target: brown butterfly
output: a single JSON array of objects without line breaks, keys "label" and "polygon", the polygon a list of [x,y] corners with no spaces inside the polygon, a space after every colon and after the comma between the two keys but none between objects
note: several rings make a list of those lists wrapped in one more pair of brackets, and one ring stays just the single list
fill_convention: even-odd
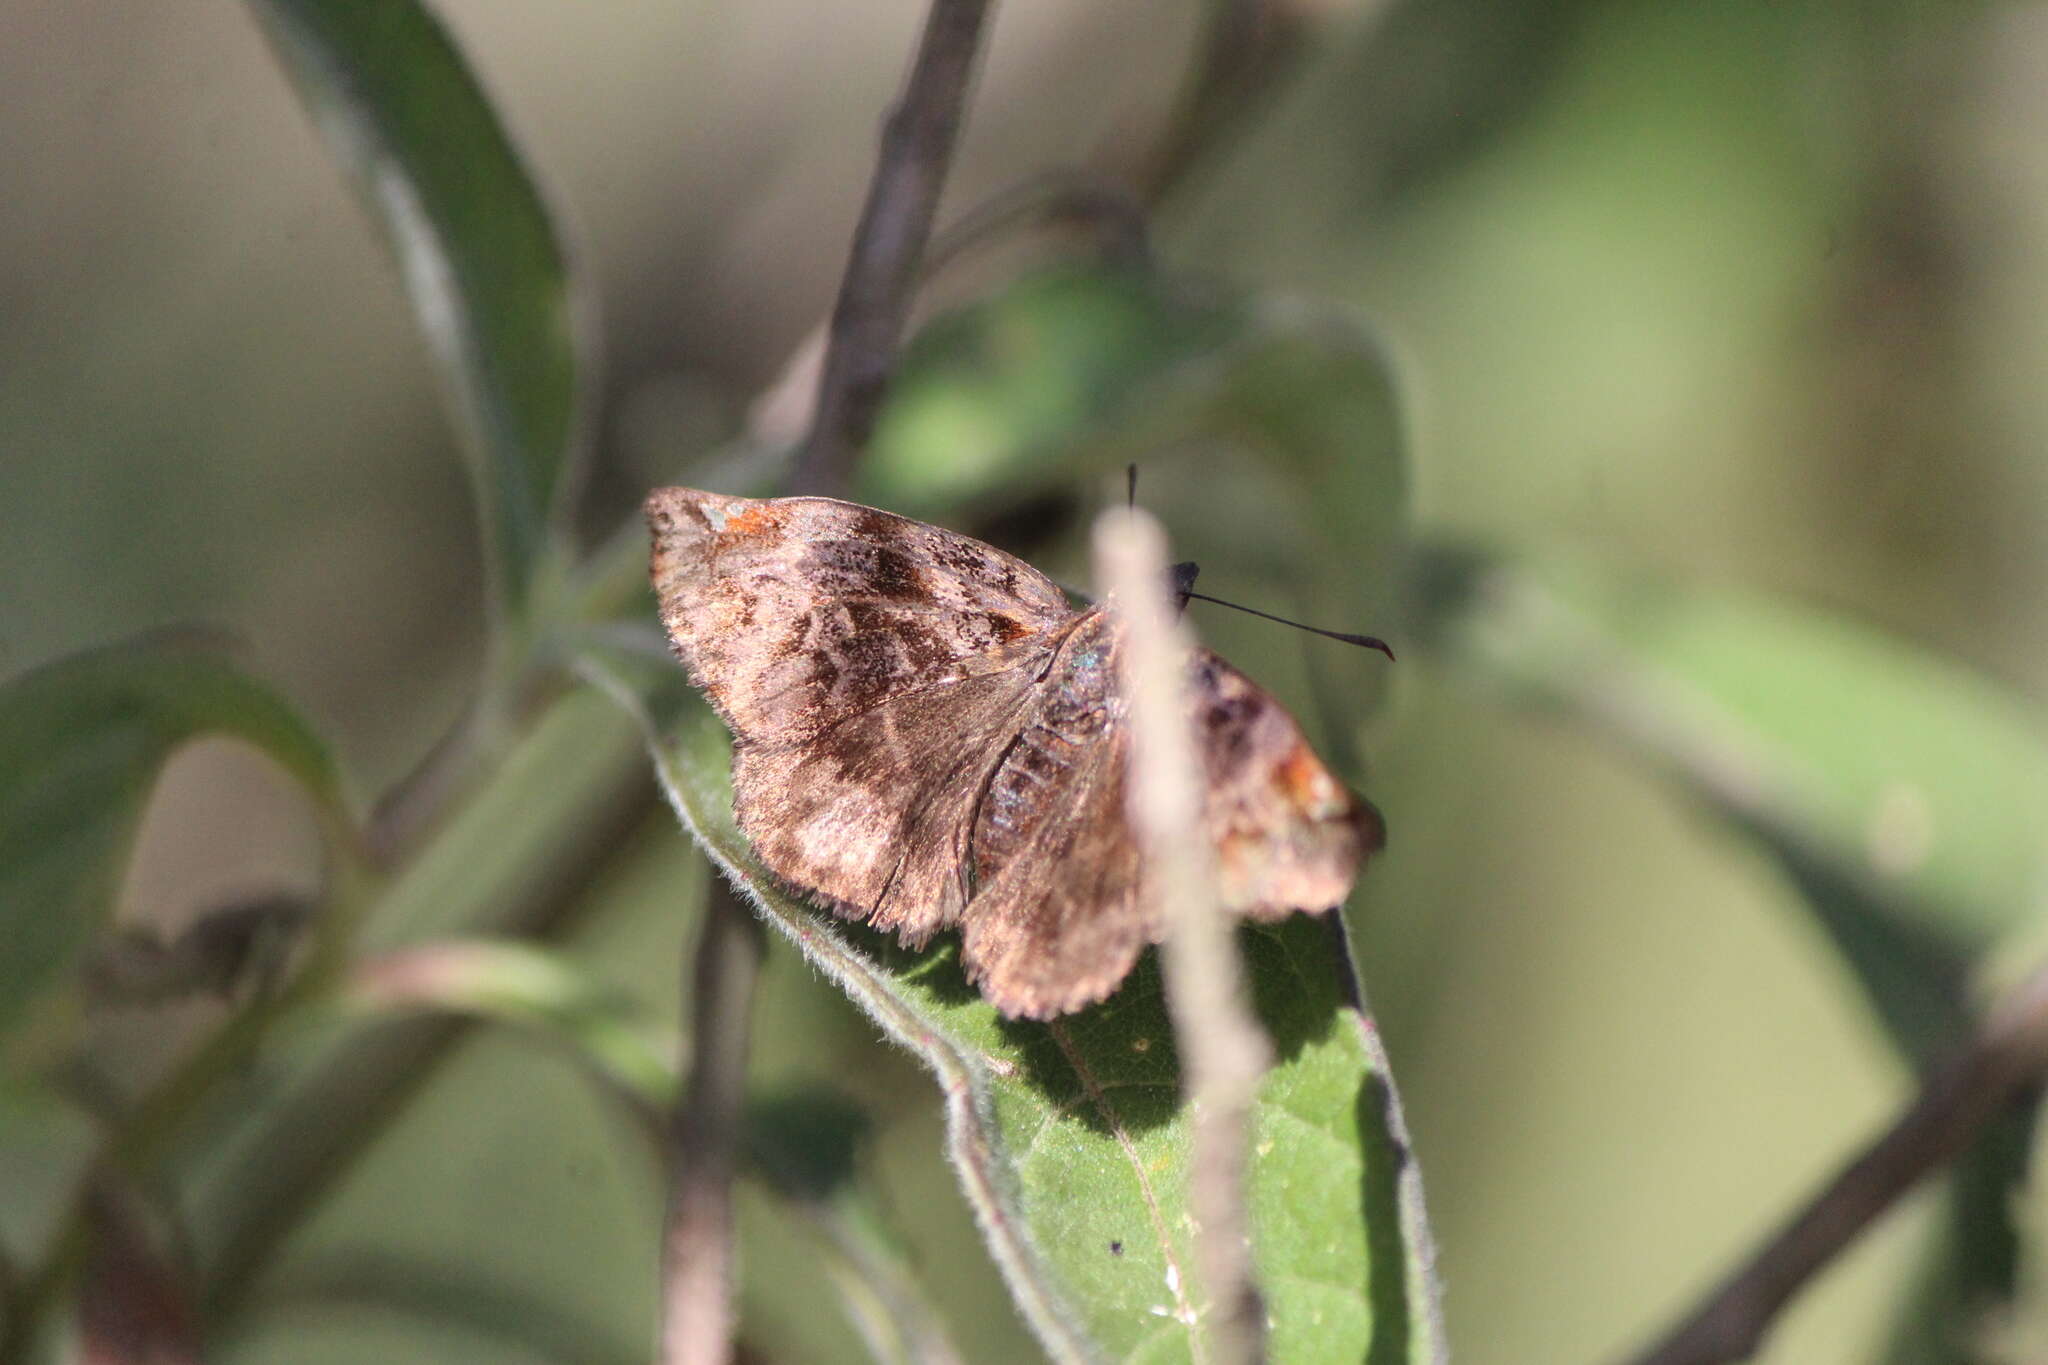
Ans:
[{"label": "brown butterfly", "polygon": [[[1123,625],[1112,609],[1072,606],[1056,584],[1013,556],[970,538],[878,510],[821,497],[754,500],[674,487],[655,490],[644,504],[653,539],[651,578],[675,653],[733,731],[737,820],[772,873],[837,913],[896,933],[911,948],[958,925],[966,974],[1004,1015],[1047,1019],[1104,999],[1163,931],[1124,806],[1130,731],[1117,679]],[[1331,775],[1272,696],[1213,653],[1197,648],[1189,660],[1189,704],[1206,776],[1205,827],[1214,844],[1221,902],[1232,913],[1263,921],[1337,906],[1384,837],[1377,815]]]}]

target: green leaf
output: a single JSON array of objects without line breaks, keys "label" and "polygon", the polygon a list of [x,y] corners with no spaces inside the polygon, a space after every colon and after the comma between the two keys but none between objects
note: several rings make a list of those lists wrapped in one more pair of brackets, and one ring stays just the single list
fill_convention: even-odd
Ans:
[{"label": "green leaf", "polygon": [[[2039,890],[2048,871],[2048,749],[2035,714],[1970,671],[1824,611],[1729,591],[1679,588],[1578,562],[1514,560],[1438,544],[1418,558],[1420,626],[1453,667],[1530,704],[1559,711],[1631,752],[1750,836],[1778,861],[1852,969],[1896,1046],[1921,1064],[1956,1046],[1971,1028],[1973,976],[1989,950],[2038,931]],[[2015,1269],[2010,1193],[2026,1171],[2024,1136],[2033,1116],[2021,1113],[1990,1129],[1951,1172],[1948,1217],[1901,1309],[1891,1360],[1946,1359],[1992,1301],[2009,1297]]]},{"label": "green leaf", "polygon": [[490,102],[443,26],[415,0],[251,0],[252,6],[337,159],[353,173],[360,197],[385,234],[442,371],[468,447],[484,533],[499,597],[516,612],[526,604],[536,574],[543,566],[585,436],[579,398],[589,378],[583,350],[585,303],[545,203]]},{"label": "green leaf", "polygon": [[257,747],[302,782],[336,824],[345,823],[338,774],[324,744],[281,697],[241,672],[197,637],[156,636],[72,655],[19,676],[0,688],[0,1026],[6,1025],[33,995],[78,954],[109,914],[144,802],[165,759],[182,743],[209,733],[235,736]]},{"label": "green leaf", "polygon": [[[1055,1360],[1182,1360],[1199,1358],[1200,1312],[1192,1297],[1186,1189],[1189,1140],[1170,1031],[1151,955],[1108,1003],[1050,1025],[1002,1020],[964,980],[952,941],[919,954],[816,912],[777,890],[731,822],[728,740],[721,724],[692,696],[656,748],[657,765],[676,810],[712,859],[809,960],[935,1073],[946,1100],[949,1157],[1020,1311]],[[1347,1004],[1346,962],[1332,950],[1331,922],[1298,917],[1243,935],[1257,1005],[1279,1055],[1255,1109],[1251,1190],[1255,1256],[1269,1311],[1270,1358],[1276,1361],[1436,1361],[1444,1355],[1416,1168],[1402,1132],[1394,1090],[1369,1022]],[[646,718],[622,684],[613,694]]]},{"label": "green leaf", "polygon": [[1225,345],[1238,331],[1235,317],[1212,302],[1174,293],[1164,278],[1145,271],[1062,264],[1022,278],[986,299],[935,319],[911,339],[856,477],[855,498],[910,515],[931,515],[991,496],[1070,482],[1079,470],[1104,467],[1078,453],[1076,435],[1118,422],[1136,395],[1186,362]]},{"label": "green leaf", "polygon": [[1532,703],[1562,710],[1652,764],[1755,837],[1785,865],[1860,975],[1896,1038],[1918,1056],[1948,1042],[1962,1021],[1968,965],[2004,937],[2033,925],[2048,857],[2048,749],[2036,716],[1997,688],[1962,668],[1829,613],[1729,591],[1684,590],[1581,564],[1495,559],[1440,545],[1419,561],[1421,625],[1454,666]]}]

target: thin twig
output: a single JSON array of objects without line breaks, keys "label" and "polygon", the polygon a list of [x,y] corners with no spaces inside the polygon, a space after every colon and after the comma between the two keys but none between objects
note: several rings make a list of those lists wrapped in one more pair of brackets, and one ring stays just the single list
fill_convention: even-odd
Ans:
[{"label": "thin twig", "polygon": [[200,1328],[184,1273],[153,1242],[139,1202],[120,1180],[105,1171],[94,1172],[88,1197],[93,1227],[92,1244],[79,1295],[76,1358],[80,1365],[201,1365]]},{"label": "thin twig", "polygon": [[1098,584],[1117,602],[1128,631],[1121,654],[1133,735],[1129,808],[1151,872],[1150,894],[1156,896],[1169,925],[1161,954],[1167,998],[1194,1119],[1189,1204],[1197,1222],[1196,1257],[1209,1308],[1209,1339],[1216,1359],[1224,1365],[1260,1360],[1263,1313],[1250,1261],[1246,1176],[1248,1117],[1271,1050],[1247,1006],[1234,936],[1215,899],[1212,853],[1200,828],[1202,781],[1185,703],[1185,664],[1190,644],[1169,606],[1166,543],[1157,522],[1140,510],[1115,509],[1098,520],[1094,536]]},{"label": "thin twig", "polygon": [[1756,1350],[1777,1314],[1814,1275],[1922,1178],[1963,1152],[1983,1128],[2037,1082],[2048,1065],[2048,967],[2042,967],[1995,1006],[1975,1040],[1952,1061],[1932,1073],[1919,1094],[1888,1131],[1873,1142],[1662,1340],[1635,1358],[1635,1365],[1709,1365],[1745,1359]]},{"label": "thin twig", "polygon": [[796,484],[801,492],[831,494],[845,487],[853,462],[868,439],[895,360],[921,258],[950,164],[989,0],[932,0],[907,85],[884,125],[880,153],[837,299],[813,423],[798,458]]},{"label": "thin twig", "polygon": [[673,1168],[663,1243],[662,1365],[723,1365],[730,1360],[735,1323],[732,1302],[735,1235],[732,1200],[754,993],[764,946],[762,928],[721,877],[711,879],[693,965],[690,1071],[673,1120]]}]

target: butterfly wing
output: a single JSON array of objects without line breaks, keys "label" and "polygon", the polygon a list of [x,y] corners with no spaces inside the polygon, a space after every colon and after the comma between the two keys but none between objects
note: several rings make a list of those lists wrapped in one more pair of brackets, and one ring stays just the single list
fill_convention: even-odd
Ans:
[{"label": "butterfly wing", "polygon": [[862,914],[916,942],[956,917],[965,892],[961,867],[971,805],[1060,626],[1074,617],[1058,587],[1019,560],[969,538],[873,509],[823,498],[753,500],[667,487],[650,494],[645,509],[654,540],[652,578],[674,651],[735,733],[735,813],[769,869],[847,913]]},{"label": "butterfly wing", "polygon": [[[1130,732],[1114,682],[1119,632],[1112,618],[1093,612],[1069,634],[1010,746],[992,771],[971,843],[977,887],[964,915],[963,962],[985,995],[1008,1015],[1044,1018],[1066,1013],[1104,998],[1116,988],[1147,944],[1160,941],[1164,927],[1125,808]],[[1362,860],[1380,844],[1377,818],[1322,766],[1283,707],[1249,679],[1208,650],[1196,650],[1188,662],[1189,717],[1205,772],[1204,832],[1214,847],[1218,897],[1225,911],[1261,920],[1332,908],[1348,895]]]},{"label": "butterfly wing", "polygon": [[974,893],[963,918],[963,964],[986,998],[1006,1015],[1048,1019],[1100,1000],[1116,988],[1155,933],[1149,905],[1140,895],[1140,859],[1124,808],[1129,735],[1114,662],[1121,631],[1113,617],[1091,609],[1067,630],[990,774],[972,820],[970,851]]},{"label": "butterfly wing", "polygon": [[644,507],[653,536],[651,575],[664,624],[677,655],[743,743],[796,743],[893,697],[1004,669],[1048,647],[1045,636],[1074,615],[1060,590],[1036,570],[989,545],[885,512],[825,498],[747,499],[665,487],[651,493]]},{"label": "butterfly wing", "polygon": [[1259,920],[1277,920],[1297,910],[1321,911],[1339,905],[1349,894],[1363,861],[1383,845],[1385,835],[1377,813],[1340,783],[1317,758],[1292,716],[1269,693],[1211,651],[1196,648],[1190,659],[1187,692],[1191,722],[1206,780],[1203,824],[1215,850],[1219,900],[1228,911]]},{"label": "butterfly wing", "polygon": [[970,894],[968,837],[975,804],[1027,704],[1035,670],[1021,667],[889,698],[797,744],[735,745],[735,803],[738,819],[765,865],[780,877],[817,895],[837,911],[899,933],[907,946],[920,946],[932,932],[957,922]]}]

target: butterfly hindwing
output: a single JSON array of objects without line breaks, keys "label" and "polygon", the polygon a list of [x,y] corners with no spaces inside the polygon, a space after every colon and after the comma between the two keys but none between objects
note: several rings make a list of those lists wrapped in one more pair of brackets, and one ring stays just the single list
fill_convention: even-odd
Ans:
[{"label": "butterfly hindwing", "polygon": [[986,997],[1011,1016],[1051,1017],[1101,999],[1114,989],[1156,932],[1154,907],[1142,896],[1139,855],[1124,808],[1130,735],[1115,672],[1122,631],[1114,616],[1090,608],[1066,630],[974,812],[970,847],[975,894],[964,915],[963,963]]},{"label": "butterfly hindwing", "polygon": [[899,932],[910,946],[920,946],[934,930],[956,923],[969,893],[967,866],[972,810],[1030,693],[1032,671],[1016,668],[889,698],[792,746],[742,740],[735,746],[735,802],[737,818],[765,864],[784,880],[812,892],[837,910]]}]

